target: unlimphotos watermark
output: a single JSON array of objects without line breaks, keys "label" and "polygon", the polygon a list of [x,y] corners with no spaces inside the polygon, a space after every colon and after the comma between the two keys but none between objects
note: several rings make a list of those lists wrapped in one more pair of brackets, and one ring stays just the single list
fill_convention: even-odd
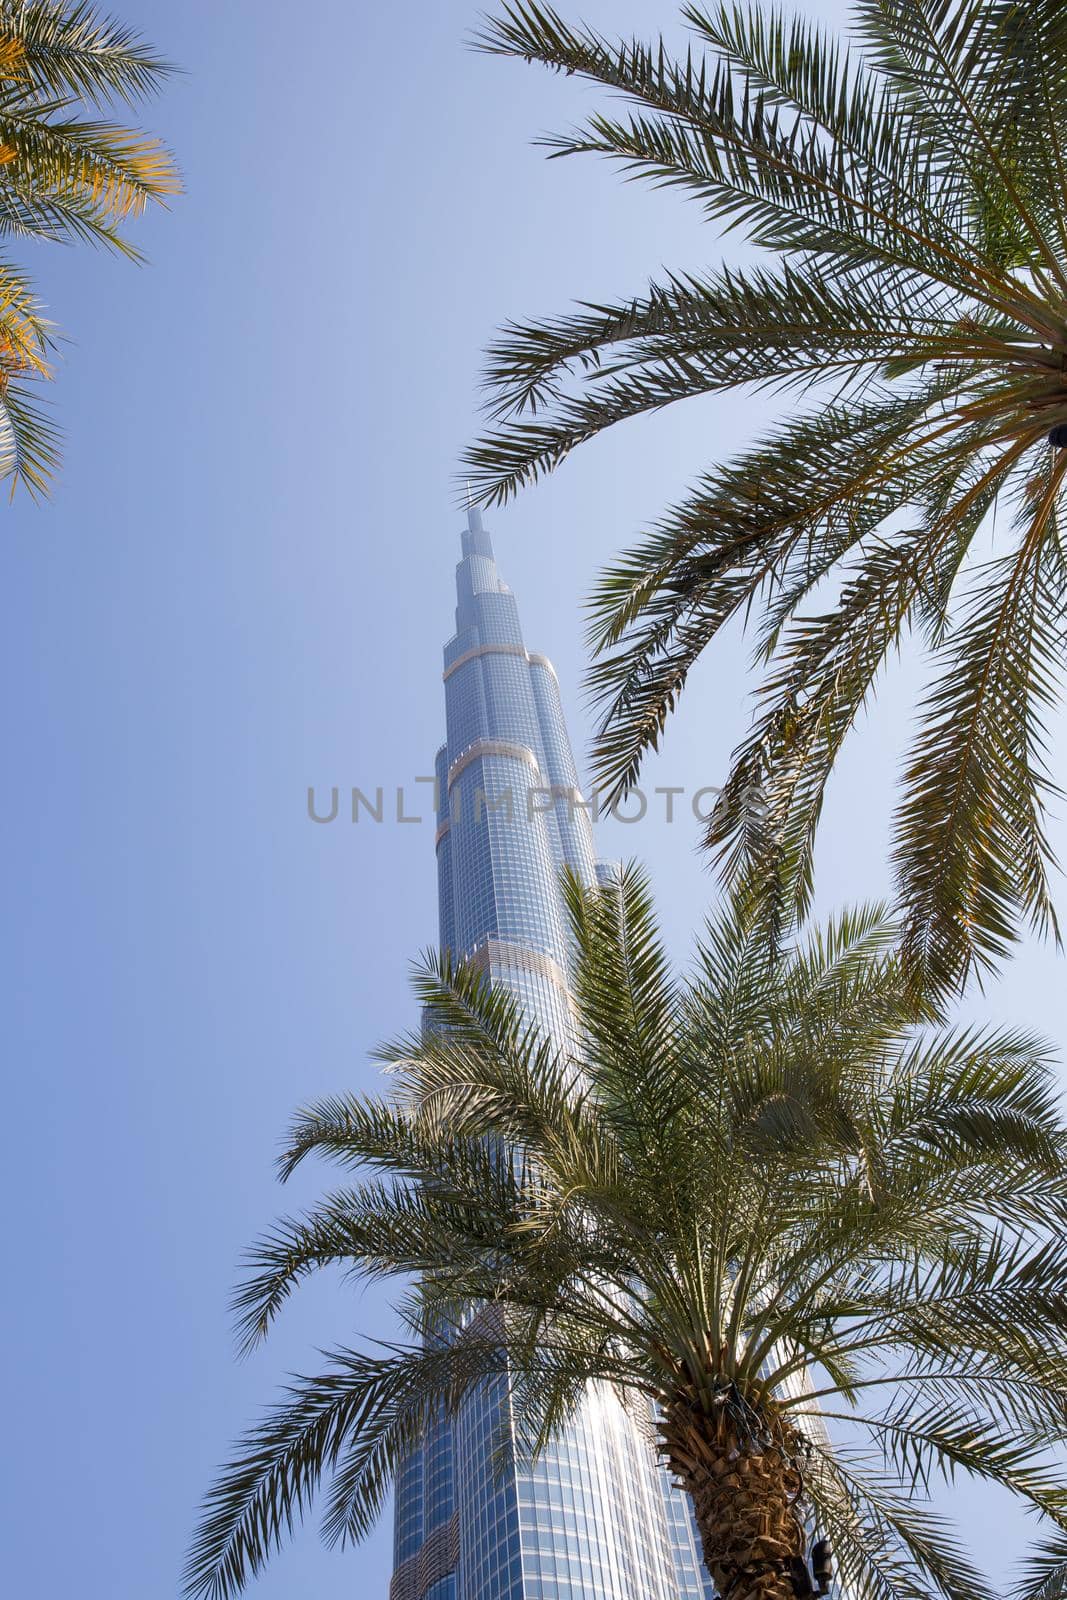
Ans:
[{"label": "unlimphotos watermark", "polygon": [[[404,784],[344,788],[335,785],[322,792],[313,784],[307,787],[307,816],[314,824],[327,825],[343,819],[362,825],[416,825],[435,822],[440,829],[462,826],[467,820],[477,824],[490,815],[507,823],[528,822],[554,811],[573,820],[582,813],[595,822],[606,816],[625,824],[637,824],[651,817],[672,824],[681,816],[707,823],[723,790],[718,786],[657,785],[648,792],[636,785],[624,796],[608,800],[596,789],[587,800],[576,786],[532,784],[524,789],[505,785],[488,790],[477,786],[468,792],[457,786],[450,791],[447,811],[442,818],[440,785],[435,776],[416,775],[411,785],[425,786],[417,792]],[[753,790],[747,802],[758,806],[762,797]]]}]

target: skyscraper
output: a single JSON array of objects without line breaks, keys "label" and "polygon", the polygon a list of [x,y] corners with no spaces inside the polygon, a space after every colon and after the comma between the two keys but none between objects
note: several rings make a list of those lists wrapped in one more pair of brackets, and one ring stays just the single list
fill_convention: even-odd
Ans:
[{"label": "skyscraper", "polygon": [[[561,1042],[570,1036],[568,936],[558,874],[567,865],[587,884],[610,872],[596,861],[589,811],[581,795],[555,673],[547,659],[525,648],[515,598],[499,576],[490,538],[476,509],[470,509],[457,572],[456,633],[444,648],[447,740],[437,755],[439,925],[440,945],[476,963],[519,998],[527,1014]],[[456,1419],[441,1417],[399,1475],[396,1490],[394,1572],[389,1600],[706,1600],[711,1593],[686,1499],[672,1487],[643,1438],[612,1393],[592,1388],[581,1414],[552,1448],[531,1464],[516,1453],[503,1474],[493,1456],[508,1398],[502,1383],[485,1386],[465,1401]]]}]

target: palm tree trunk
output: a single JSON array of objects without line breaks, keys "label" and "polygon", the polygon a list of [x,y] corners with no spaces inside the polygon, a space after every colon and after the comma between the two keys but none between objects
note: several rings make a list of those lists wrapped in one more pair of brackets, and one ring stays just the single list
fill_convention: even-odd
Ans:
[{"label": "palm tree trunk", "polygon": [[805,1556],[807,1536],[799,1505],[804,1480],[794,1463],[798,1441],[783,1429],[780,1438],[762,1446],[741,1440],[725,1417],[719,1421],[688,1407],[671,1410],[664,1418],[662,1439],[669,1466],[692,1500],[706,1564],[722,1600],[797,1600],[789,1563]]}]

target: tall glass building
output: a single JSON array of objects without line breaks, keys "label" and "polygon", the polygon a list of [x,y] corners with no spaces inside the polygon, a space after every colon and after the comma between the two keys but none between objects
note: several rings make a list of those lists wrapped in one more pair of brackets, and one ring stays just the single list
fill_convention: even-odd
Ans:
[{"label": "tall glass building", "polygon": [[[440,946],[472,960],[520,999],[529,1016],[562,1040],[571,1034],[568,983],[570,952],[558,876],[565,864],[589,884],[611,872],[596,860],[589,810],[581,795],[555,674],[548,659],[525,648],[515,598],[499,576],[489,535],[472,508],[457,569],[456,633],[443,650],[447,738],[436,758]],[[389,1600],[709,1600],[713,1590],[703,1568],[688,1503],[669,1482],[646,1442],[610,1391],[591,1388],[582,1413],[555,1445],[532,1464],[516,1454],[503,1474],[494,1455],[508,1402],[503,1383],[478,1390],[453,1420],[443,1416],[406,1463],[396,1485],[394,1568]]]}]

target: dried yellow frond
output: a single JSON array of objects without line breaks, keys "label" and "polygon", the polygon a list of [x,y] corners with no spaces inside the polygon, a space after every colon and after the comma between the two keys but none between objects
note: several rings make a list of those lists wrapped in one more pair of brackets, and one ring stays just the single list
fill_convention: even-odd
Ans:
[{"label": "dried yellow frond", "polygon": [[23,77],[23,63],[25,59],[25,47],[20,39],[0,36],[0,81],[16,81]]},{"label": "dried yellow frond", "polygon": [[46,355],[52,325],[42,316],[39,302],[18,274],[0,264],[0,364],[7,373],[48,377],[52,373]]},{"label": "dried yellow frond", "polygon": [[90,197],[102,214],[113,221],[122,221],[143,211],[148,202],[176,195],[181,192],[181,181],[172,157],[165,147],[153,140],[139,140],[131,130],[114,129],[109,148],[88,155],[76,165],[66,182]]}]

